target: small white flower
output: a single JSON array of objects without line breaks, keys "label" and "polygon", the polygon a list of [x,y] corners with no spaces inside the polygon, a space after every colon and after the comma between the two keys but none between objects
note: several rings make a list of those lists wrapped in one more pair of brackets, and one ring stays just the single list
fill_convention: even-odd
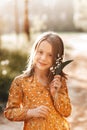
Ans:
[{"label": "small white flower", "polygon": [[2,75],[6,75],[7,73],[7,71],[6,70],[2,70]]},{"label": "small white flower", "polygon": [[7,65],[9,64],[9,60],[4,60],[0,62],[2,63],[1,64],[2,66]]}]

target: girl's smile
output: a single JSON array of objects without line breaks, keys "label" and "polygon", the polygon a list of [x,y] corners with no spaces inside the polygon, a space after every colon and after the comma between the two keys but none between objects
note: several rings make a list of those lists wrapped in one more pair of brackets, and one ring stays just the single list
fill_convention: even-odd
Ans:
[{"label": "girl's smile", "polygon": [[47,64],[39,61],[39,64],[42,66],[48,65]]}]

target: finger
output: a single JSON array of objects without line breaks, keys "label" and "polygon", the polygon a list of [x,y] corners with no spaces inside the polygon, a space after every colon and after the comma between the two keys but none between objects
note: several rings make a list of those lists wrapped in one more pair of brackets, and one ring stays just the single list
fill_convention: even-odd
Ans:
[{"label": "finger", "polygon": [[46,117],[47,116],[49,112],[47,111],[42,111],[42,109],[39,113],[41,116]]},{"label": "finger", "polygon": [[60,81],[57,80],[53,81],[51,85],[58,85],[62,82]]},{"label": "finger", "polygon": [[39,117],[41,117],[46,118],[47,116],[45,114],[41,113],[40,112]]},{"label": "finger", "polygon": [[55,79],[60,80],[63,78],[61,76],[57,75],[53,78]]},{"label": "finger", "polygon": [[61,82],[54,82],[54,86],[61,86]]},{"label": "finger", "polygon": [[46,111],[50,111],[49,107],[45,106],[42,106],[42,110]]},{"label": "finger", "polygon": [[61,78],[61,75],[55,75],[54,78]]},{"label": "finger", "polygon": [[53,82],[50,87],[51,88],[59,87],[59,82]]},{"label": "finger", "polygon": [[53,80],[50,85],[51,86],[58,82],[61,82],[57,80]]},{"label": "finger", "polygon": [[52,82],[58,81],[57,82],[61,81],[61,79],[56,77],[57,78],[54,78]]},{"label": "finger", "polygon": [[46,111],[50,111],[49,107],[42,105],[39,107],[39,110]]},{"label": "finger", "polygon": [[40,112],[46,115],[50,112],[49,111],[45,109],[46,110],[40,110]]}]

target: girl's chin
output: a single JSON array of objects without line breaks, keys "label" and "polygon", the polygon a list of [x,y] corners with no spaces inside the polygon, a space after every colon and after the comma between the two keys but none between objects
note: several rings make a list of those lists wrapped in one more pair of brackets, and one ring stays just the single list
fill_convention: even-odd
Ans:
[{"label": "girl's chin", "polygon": [[47,69],[40,67],[38,67],[38,69],[43,71],[47,70]]},{"label": "girl's chin", "polygon": [[39,70],[43,71],[47,71],[49,69],[43,66],[37,66],[36,68]]}]

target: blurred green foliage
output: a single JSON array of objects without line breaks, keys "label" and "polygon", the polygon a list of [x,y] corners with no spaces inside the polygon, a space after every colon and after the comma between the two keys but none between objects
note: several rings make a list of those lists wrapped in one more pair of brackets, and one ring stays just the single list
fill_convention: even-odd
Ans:
[{"label": "blurred green foliage", "polygon": [[1,49],[0,52],[0,102],[6,102],[8,97],[8,94],[11,83],[14,78],[15,77],[21,74],[24,69],[25,71],[25,67],[27,62],[26,63],[27,59],[27,55],[25,52],[25,54],[20,51],[15,51],[11,52],[7,50],[3,49]]}]

